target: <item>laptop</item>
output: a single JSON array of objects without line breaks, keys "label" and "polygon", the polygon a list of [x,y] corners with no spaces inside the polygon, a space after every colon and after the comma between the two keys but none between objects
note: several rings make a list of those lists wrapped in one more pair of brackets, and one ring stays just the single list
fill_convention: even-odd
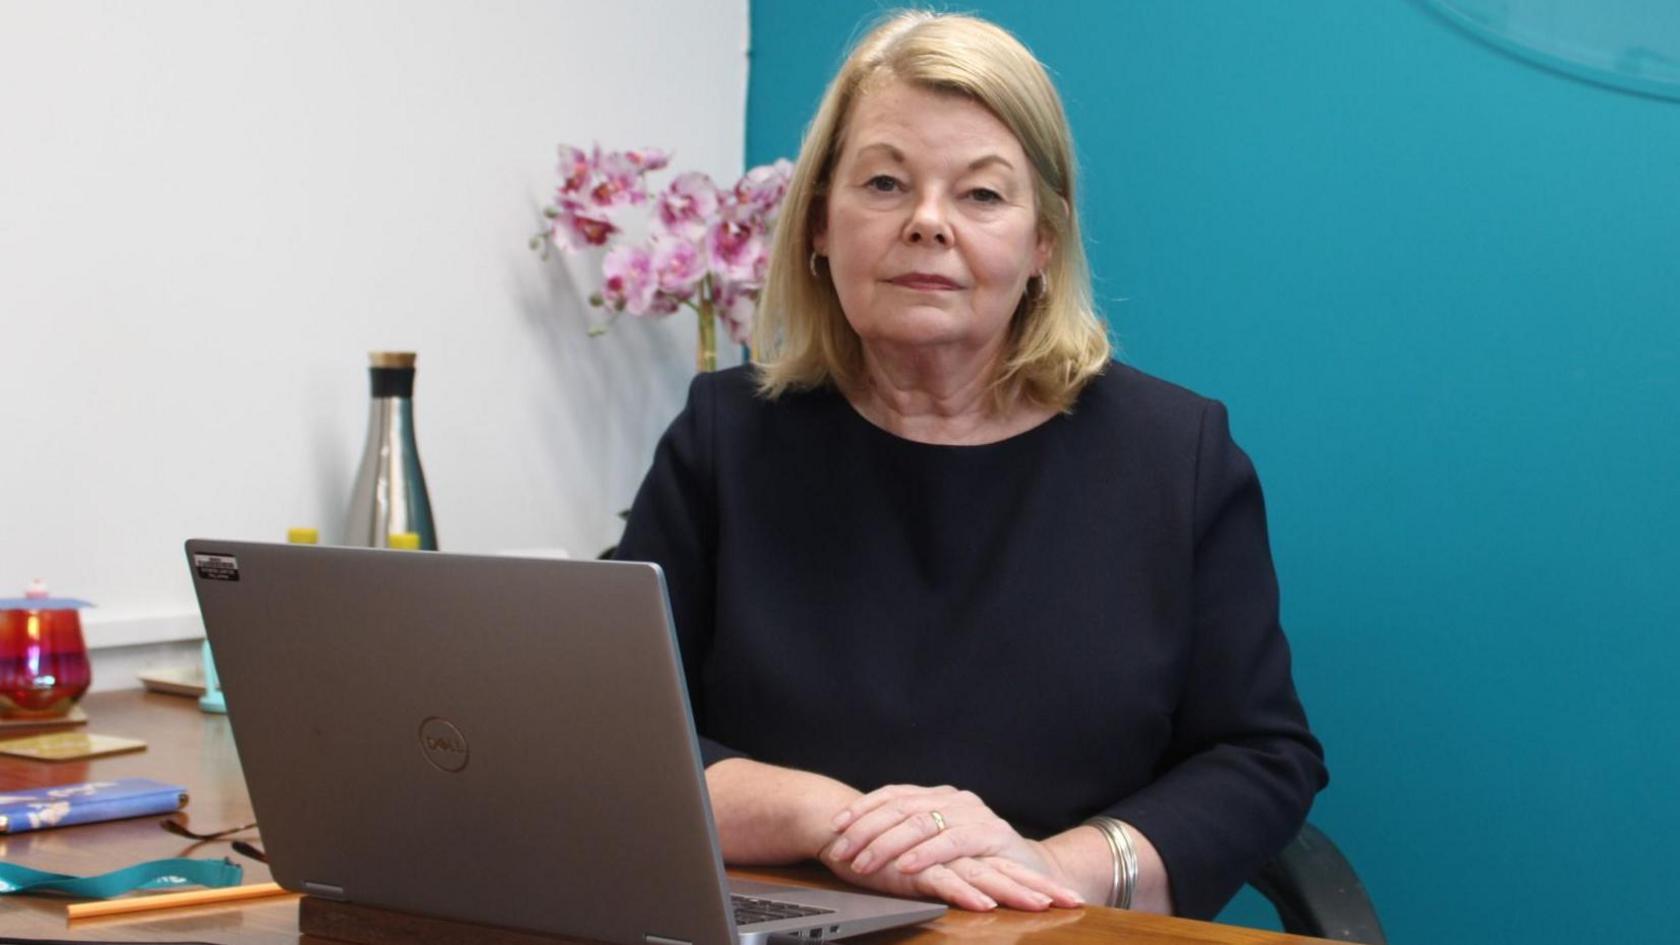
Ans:
[{"label": "laptop", "polygon": [[189,565],[229,711],[233,735],[275,882],[296,892],[395,910],[621,945],[759,945],[770,939],[833,939],[937,918],[946,907],[869,895],[735,881],[723,869],[662,574],[655,564],[520,558],[193,539],[185,543]]}]

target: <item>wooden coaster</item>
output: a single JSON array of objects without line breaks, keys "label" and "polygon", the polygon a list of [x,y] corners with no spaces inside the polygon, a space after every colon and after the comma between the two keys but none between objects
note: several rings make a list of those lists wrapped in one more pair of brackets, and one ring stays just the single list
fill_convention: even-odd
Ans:
[{"label": "wooden coaster", "polygon": [[142,750],[146,748],[146,742],[139,739],[77,731],[56,731],[0,741],[0,755],[55,762],[79,760]]},{"label": "wooden coaster", "polygon": [[137,677],[147,690],[167,694],[197,698],[205,694],[204,673],[200,665],[155,669],[141,674]]},{"label": "wooden coaster", "polygon": [[66,715],[43,717],[0,717],[0,739],[27,730],[45,730],[87,724],[88,717],[80,705],[75,705]]}]

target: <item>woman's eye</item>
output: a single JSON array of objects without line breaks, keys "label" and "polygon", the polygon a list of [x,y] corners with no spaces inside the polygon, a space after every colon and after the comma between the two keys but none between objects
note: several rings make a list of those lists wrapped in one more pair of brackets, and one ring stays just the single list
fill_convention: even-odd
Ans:
[{"label": "woman's eye", "polygon": [[867,189],[882,193],[888,193],[897,190],[900,182],[887,175],[876,175],[868,180],[865,185]]},{"label": "woman's eye", "polygon": [[1003,198],[999,192],[986,188],[976,188],[970,192],[970,196],[978,202],[989,204],[1002,202]]}]

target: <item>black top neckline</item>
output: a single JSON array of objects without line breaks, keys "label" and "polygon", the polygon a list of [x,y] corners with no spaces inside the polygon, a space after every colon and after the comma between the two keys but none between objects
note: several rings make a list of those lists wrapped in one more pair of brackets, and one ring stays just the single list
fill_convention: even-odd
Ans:
[{"label": "black top neckline", "polygon": [[[996,441],[978,444],[958,444],[928,443],[901,436],[876,424],[865,416],[831,383],[811,392],[827,400],[829,409],[842,417],[842,421],[873,441],[884,444],[886,448],[932,456],[979,456],[1021,449],[1032,445],[1069,422],[1069,411],[1061,411],[1033,427]],[[1100,379],[1100,375],[1087,383],[1087,388]]]}]

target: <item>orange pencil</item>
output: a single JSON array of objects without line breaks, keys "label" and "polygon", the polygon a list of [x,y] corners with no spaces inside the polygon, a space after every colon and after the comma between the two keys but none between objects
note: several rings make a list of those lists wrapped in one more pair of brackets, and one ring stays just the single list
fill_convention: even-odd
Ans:
[{"label": "orange pencil", "polygon": [[71,920],[219,903],[284,895],[290,892],[272,882],[174,893],[157,894],[131,898],[73,904],[67,906],[67,918]]}]

